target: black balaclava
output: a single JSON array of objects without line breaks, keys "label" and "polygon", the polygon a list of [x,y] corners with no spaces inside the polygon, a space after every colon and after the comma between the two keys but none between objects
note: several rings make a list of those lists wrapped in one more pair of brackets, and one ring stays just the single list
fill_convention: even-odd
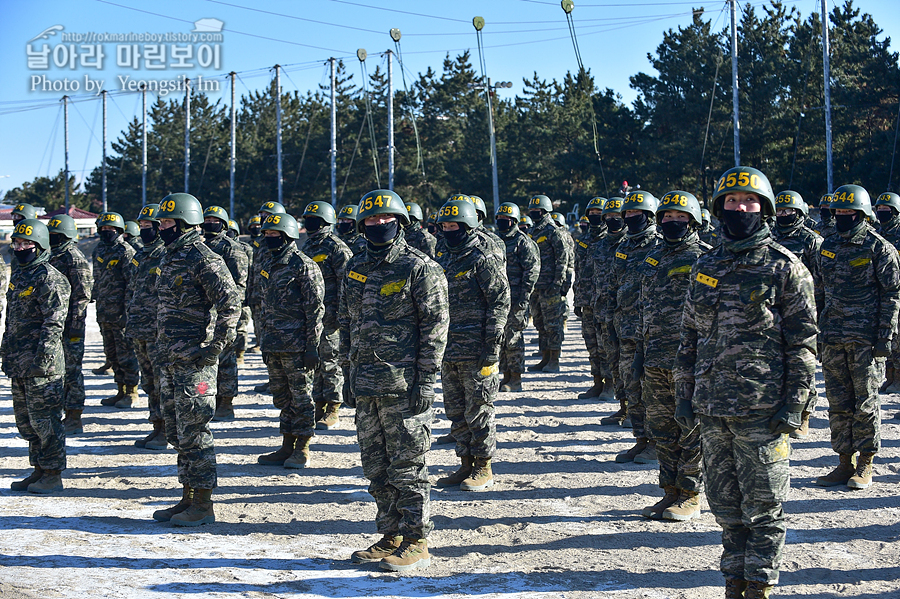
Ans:
[{"label": "black balaclava", "polygon": [[729,237],[736,240],[746,239],[758,231],[762,228],[762,212],[746,212],[731,210],[722,210],[722,219]]},{"label": "black balaclava", "polygon": [[639,210],[639,214],[623,218],[628,229],[629,234],[636,234],[645,230],[649,225],[649,218],[647,214],[644,210]]}]

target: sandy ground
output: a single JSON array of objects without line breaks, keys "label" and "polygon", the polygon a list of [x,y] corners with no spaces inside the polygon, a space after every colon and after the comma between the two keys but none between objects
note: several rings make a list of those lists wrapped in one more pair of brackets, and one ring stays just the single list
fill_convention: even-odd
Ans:
[{"label": "sandy ground", "polygon": [[[99,400],[114,391],[113,380],[88,373],[101,362],[101,339],[91,311],[85,366],[88,398],[84,434],[69,439],[65,491],[50,497],[11,492],[8,485],[28,472],[27,451],[15,428],[8,380],[0,378],[0,598],[273,597],[432,597],[703,598],[723,596],[723,579],[718,570],[720,531],[705,503],[702,518],[680,524],[644,520],[639,510],[660,498],[655,465],[615,464],[614,455],[631,447],[631,430],[598,426],[599,418],[615,410],[612,403],[577,399],[590,380],[578,320],[570,320],[561,374],[527,374],[524,393],[502,394],[497,401],[498,450],[494,467],[496,485],[485,492],[433,489],[432,567],[404,576],[349,563],[350,553],[374,541],[374,508],[362,476],[351,410],[343,410],[339,429],[321,432],[312,442],[312,468],[300,471],[257,465],[256,456],[280,445],[271,397],[253,394],[252,388],[263,380],[264,368],[258,355],[249,355],[242,372],[235,422],[213,424],[219,465],[219,487],[214,494],[217,523],[187,530],[151,520],[151,512],[180,498],[173,451],[155,452],[132,446],[148,432],[145,398],[131,411],[100,407]],[[813,480],[836,462],[830,448],[823,385],[819,376],[820,406],[813,417],[811,438],[793,445],[791,494],[785,506],[789,527],[779,597],[900,597],[900,442],[900,420],[894,420],[900,396],[883,396],[883,450],[876,459],[876,484],[864,491],[817,488]],[[433,479],[457,467],[452,446],[440,445],[428,454]],[[448,432],[439,394],[434,436]]]}]

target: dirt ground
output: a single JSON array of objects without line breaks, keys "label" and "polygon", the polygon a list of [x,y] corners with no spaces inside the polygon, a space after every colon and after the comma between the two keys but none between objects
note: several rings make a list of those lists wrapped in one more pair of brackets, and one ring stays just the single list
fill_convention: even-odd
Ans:
[{"label": "dirt ground", "polygon": [[[718,570],[720,531],[704,500],[702,517],[684,524],[642,519],[640,510],[661,497],[655,465],[615,464],[613,456],[631,446],[631,430],[597,424],[616,407],[610,402],[577,400],[590,381],[578,320],[570,319],[561,374],[527,374],[523,393],[501,394],[497,402],[498,449],[494,466],[496,486],[481,493],[433,488],[432,566],[405,576],[349,563],[350,553],[373,542],[375,508],[362,475],[351,410],[344,409],[339,429],[319,432],[312,445],[312,467],[301,471],[257,465],[256,456],[278,446],[277,415],[269,397],[251,392],[264,378],[264,367],[258,355],[249,355],[241,374],[236,421],[213,424],[219,467],[219,487],[214,494],[217,523],[188,529],[152,521],[151,512],[180,498],[173,451],[153,452],[132,445],[148,431],[145,397],[131,410],[100,407],[99,399],[114,392],[113,380],[88,372],[101,362],[101,339],[91,310],[85,365],[87,394],[84,434],[69,438],[64,492],[47,497],[11,492],[8,485],[28,472],[27,449],[15,427],[8,380],[0,377],[0,597],[6,599],[113,597],[120,598],[400,597],[559,598],[706,598],[723,596],[723,579]],[[830,448],[824,389],[819,375],[820,404],[813,417],[811,438],[793,446],[791,493],[785,505],[789,529],[778,597],[865,598],[900,597],[900,420],[891,419],[900,410],[900,396],[883,396],[883,449],[876,459],[876,484],[866,491],[818,488],[813,481],[837,461]],[[433,480],[457,465],[451,445],[434,446],[427,459]],[[448,431],[439,394],[436,408],[435,437]]]}]

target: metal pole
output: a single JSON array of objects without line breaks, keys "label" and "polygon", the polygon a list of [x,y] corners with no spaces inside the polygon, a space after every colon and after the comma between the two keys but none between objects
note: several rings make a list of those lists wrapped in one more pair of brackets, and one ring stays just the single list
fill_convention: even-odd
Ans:
[{"label": "metal pole", "polygon": [[827,6],[827,0],[822,0],[823,57],[824,77],[825,119],[826,149],[827,193],[831,193],[834,189],[833,182],[832,151],[831,105],[830,80],[830,51]]},{"label": "metal pole", "polygon": [[65,206],[66,214],[68,214],[69,202],[69,160],[68,121],[68,96],[63,96],[64,110],[64,137],[65,169],[64,178],[65,186]]},{"label": "metal pole", "polygon": [[282,163],[282,124],[280,81],[280,65],[275,64],[275,90],[274,90],[276,102],[276,142],[277,164],[277,182],[278,180],[277,192],[278,202],[283,204]]},{"label": "metal pole", "polygon": [[102,151],[102,179],[101,183],[102,191],[102,199],[103,211],[107,212],[107,166],[106,162],[107,134],[107,91],[103,89],[102,94],[103,130],[102,133],[102,142],[103,146]]},{"label": "metal pole", "polygon": [[[142,207],[147,205],[147,157],[147,116],[146,93],[146,87],[143,83],[141,87],[142,91],[142,159]],[[106,205],[104,202],[104,210],[106,210]]]},{"label": "metal pole", "polygon": [[230,160],[230,195],[229,214],[233,218],[235,217],[234,206],[234,190],[235,180],[236,158],[236,119],[235,88],[235,72],[230,72],[231,84],[231,137]]},{"label": "metal pole", "polygon": [[330,57],[331,89],[331,142],[330,159],[331,181],[331,203],[337,209],[336,174],[336,92],[335,87],[336,83],[335,68],[335,59]]},{"label": "metal pole", "polygon": [[393,191],[394,187],[395,157],[394,134],[394,108],[393,85],[393,54],[391,50],[387,50],[388,76],[388,96],[387,100],[388,116],[388,169],[389,167],[388,189]]},{"label": "metal pole", "polygon": [[499,205],[499,196],[498,175],[496,151],[495,134],[492,113],[491,88],[490,78],[487,78],[485,88],[487,99],[489,132],[490,138],[491,161],[492,169],[493,203],[492,209],[489,213],[493,212]]},{"label": "metal pole", "polygon": [[740,134],[739,101],[738,64],[737,43],[737,33],[736,0],[730,0],[731,8],[731,34],[732,68],[733,100],[733,120],[734,124],[733,128],[734,138],[734,158],[735,166],[740,166]]},{"label": "metal pole", "polygon": [[189,178],[190,156],[190,88],[190,80],[186,78],[185,83],[185,150],[184,193],[189,193]]}]

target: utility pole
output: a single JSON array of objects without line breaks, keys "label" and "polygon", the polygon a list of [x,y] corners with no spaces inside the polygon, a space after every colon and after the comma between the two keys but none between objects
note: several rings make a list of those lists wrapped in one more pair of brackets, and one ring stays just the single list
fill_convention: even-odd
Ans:
[{"label": "utility pole", "polygon": [[[141,84],[142,94],[142,167],[142,207],[147,205],[147,167],[147,117],[146,94],[146,84]],[[106,210],[106,204],[104,200],[104,210]]]},{"label": "utility pole", "polygon": [[102,131],[102,142],[103,146],[102,151],[102,169],[101,186],[103,211],[107,212],[107,168],[106,159],[107,137],[107,91],[103,89],[102,94],[103,130]]},{"label": "utility pole", "polygon": [[277,192],[278,202],[283,203],[282,161],[282,123],[280,84],[280,65],[275,64],[275,88],[274,92],[276,97],[276,142],[277,164],[277,177],[278,183]]},{"label": "utility pole", "polygon": [[730,0],[731,10],[731,35],[732,67],[733,105],[734,158],[735,166],[740,166],[740,130],[739,107],[738,55],[737,50],[737,25],[736,4],[737,0]]},{"label": "utility pole", "polygon": [[822,9],[823,55],[824,77],[825,119],[826,149],[827,191],[830,194],[833,190],[832,141],[831,112],[830,71],[830,50],[827,5],[827,0],[822,0],[821,5]]},{"label": "utility pole", "polygon": [[394,187],[395,159],[394,132],[394,108],[393,85],[393,54],[392,50],[387,50],[388,77],[388,96],[387,100],[388,118],[388,166],[389,172],[388,185],[388,189],[393,191]]},{"label": "utility pole", "polygon": [[231,79],[231,125],[230,170],[230,194],[229,215],[233,218],[235,217],[234,206],[234,190],[235,180],[236,158],[236,119],[235,90],[235,81],[236,73],[232,71],[229,75]]},{"label": "utility pole", "polygon": [[68,214],[69,202],[69,164],[68,117],[68,96],[63,96],[64,110],[64,143],[65,165],[64,181],[65,185],[65,206],[66,214]]},{"label": "utility pole", "polygon": [[331,138],[330,161],[331,183],[331,202],[333,207],[337,208],[336,173],[336,89],[335,91],[336,79],[335,68],[336,62],[335,58],[330,58],[331,100]]},{"label": "utility pole", "polygon": [[185,77],[185,142],[184,140],[185,149],[184,193],[189,193],[189,179],[190,157],[190,100],[191,96],[190,91],[190,80]]}]

